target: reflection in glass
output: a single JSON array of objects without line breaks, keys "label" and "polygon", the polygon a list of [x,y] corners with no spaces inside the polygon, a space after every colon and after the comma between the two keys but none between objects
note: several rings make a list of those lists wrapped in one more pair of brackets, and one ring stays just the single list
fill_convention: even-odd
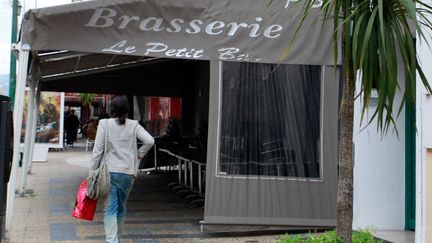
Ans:
[{"label": "reflection in glass", "polygon": [[223,63],[222,108],[219,163],[219,174],[227,175],[276,176],[316,178],[320,178],[319,148],[320,132],[320,106],[321,66],[293,65],[281,65],[245,63]]}]

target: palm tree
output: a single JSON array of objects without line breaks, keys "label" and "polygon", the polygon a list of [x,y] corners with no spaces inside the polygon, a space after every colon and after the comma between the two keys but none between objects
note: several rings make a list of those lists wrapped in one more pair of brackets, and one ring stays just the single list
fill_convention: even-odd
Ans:
[{"label": "palm tree", "polygon": [[96,97],[96,95],[95,94],[87,93],[80,93],[79,95],[81,103],[82,101],[83,106],[88,107],[89,111],[89,117],[91,118],[93,114],[92,106],[91,106],[94,101],[95,101]]},{"label": "palm tree", "polygon": [[[353,129],[355,78],[360,73],[360,97],[362,101],[362,119],[367,109],[371,96],[372,89],[376,87],[378,94],[377,106],[368,122],[377,119],[378,128],[384,136],[392,126],[396,132],[394,112],[394,99],[398,86],[397,73],[398,67],[403,66],[405,88],[403,101],[398,106],[398,115],[401,111],[405,102],[412,105],[415,101],[416,72],[418,74],[427,90],[431,93],[431,88],[417,60],[415,42],[412,32],[416,31],[419,38],[426,41],[421,25],[431,28],[432,23],[426,16],[432,16],[432,7],[419,0],[304,0],[304,19],[308,17],[313,5],[322,4],[321,11],[325,21],[333,21],[334,27],[334,40],[335,46],[340,39],[342,43],[342,68],[344,79],[344,87],[340,110],[341,124],[339,138],[337,211],[337,232],[344,242],[351,242],[352,233],[353,195],[353,145]],[[339,50],[335,48],[335,58]],[[399,52],[401,59],[396,57]],[[302,24],[297,28],[301,28]]]}]

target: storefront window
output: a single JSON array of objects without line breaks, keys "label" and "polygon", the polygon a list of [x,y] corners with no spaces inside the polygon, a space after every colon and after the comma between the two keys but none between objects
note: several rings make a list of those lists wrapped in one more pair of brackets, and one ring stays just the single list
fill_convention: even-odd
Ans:
[{"label": "storefront window", "polygon": [[291,65],[280,65],[245,63],[223,63],[222,92],[222,115],[220,125],[219,168],[219,175],[269,176],[315,178],[320,178],[320,140],[321,66]]},{"label": "storefront window", "polygon": [[[140,120],[144,121],[143,125],[146,129],[151,135],[156,137],[163,136],[170,132],[179,132],[178,129],[179,123],[181,123],[182,102],[181,98],[167,97],[138,97],[137,100],[138,109]],[[173,126],[176,126],[176,130],[173,131]]]}]

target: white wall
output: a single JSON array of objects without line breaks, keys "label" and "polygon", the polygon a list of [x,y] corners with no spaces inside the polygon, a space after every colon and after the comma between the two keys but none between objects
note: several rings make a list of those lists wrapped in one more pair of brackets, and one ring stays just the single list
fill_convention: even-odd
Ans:
[{"label": "white wall", "polygon": [[[417,78],[417,85],[416,124],[417,128],[416,147],[416,232],[416,242],[429,242],[432,238],[432,233],[430,230],[432,227],[432,220],[430,217],[432,210],[432,188],[430,184],[432,180],[432,171],[430,168],[432,159],[430,149],[428,153],[427,150],[432,148],[432,96],[427,93],[418,75]],[[432,51],[424,41],[416,41],[418,58],[425,74],[428,79],[430,84],[432,84]],[[428,42],[432,45],[432,31],[423,27],[423,32],[428,32],[425,36]],[[432,0],[425,0],[425,4],[432,4]]]},{"label": "white wall", "polygon": [[[376,120],[362,131],[369,118],[366,115],[362,127],[360,127],[361,107],[359,98],[355,103],[354,138],[355,145],[354,176],[354,208],[353,229],[369,227],[370,226],[382,230],[402,230],[405,226],[405,115],[405,111],[403,110],[396,122],[399,134],[399,138],[391,129],[384,137],[377,131]],[[402,97],[402,93],[398,92],[395,99],[395,117]],[[375,100],[370,104],[369,114],[372,115],[375,108]]]},{"label": "white wall", "polygon": [[[392,136],[387,136],[381,141],[375,129],[375,123],[363,131],[359,131],[359,117],[360,107],[358,101],[355,108],[356,116],[355,134],[354,139],[356,143],[354,177],[354,228],[369,226],[374,226],[380,229],[404,229],[405,211],[404,204],[405,196],[404,185],[405,181],[404,170],[404,141],[405,137],[404,128],[404,111],[397,121],[400,133],[399,140]],[[432,96],[427,94],[418,76],[417,80],[416,117],[417,138],[416,143],[416,243],[430,242],[432,235],[431,231],[432,225],[432,200],[432,187],[430,183],[432,179],[431,159],[432,139]],[[424,72],[432,86],[432,51],[424,41],[417,41],[417,54]],[[430,33],[425,35],[431,45],[432,43],[432,32],[423,27],[423,31]],[[432,4],[432,0],[425,0],[426,4]]]}]

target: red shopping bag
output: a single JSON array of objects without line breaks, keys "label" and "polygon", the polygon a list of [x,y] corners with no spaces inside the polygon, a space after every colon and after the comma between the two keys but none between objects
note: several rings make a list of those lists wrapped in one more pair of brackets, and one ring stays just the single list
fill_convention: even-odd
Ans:
[{"label": "red shopping bag", "polygon": [[90,199],[86,194],[86,179],[85,179],[81,182],[76,198],[76,200],[74,208],[72,212],[72,216],[76,218],[81,219],[92,221],[94,216],[97,203],[97,200]]}]

